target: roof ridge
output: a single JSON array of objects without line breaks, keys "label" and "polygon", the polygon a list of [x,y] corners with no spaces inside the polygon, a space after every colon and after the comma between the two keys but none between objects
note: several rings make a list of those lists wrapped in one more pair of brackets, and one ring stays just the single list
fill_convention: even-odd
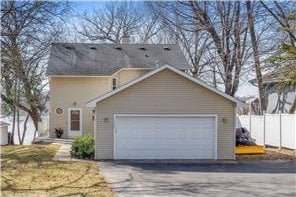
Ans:
[{"label": "roof ridge", "polygon": [[73,42],[53,42],[50,44],[54,45],[59,44],[57,45],[70,44],[74,44],[89,45],[148,45],[152,46],[161,45],[167,46],[165,45],[178,45],[177,43],[169,44],[165,44],[159,43],[155,44],[147,43],[148,44],[144,43],[146,44],[136,43],[125,44],[121,43],[95,43],[87,42],[83,43]]}]

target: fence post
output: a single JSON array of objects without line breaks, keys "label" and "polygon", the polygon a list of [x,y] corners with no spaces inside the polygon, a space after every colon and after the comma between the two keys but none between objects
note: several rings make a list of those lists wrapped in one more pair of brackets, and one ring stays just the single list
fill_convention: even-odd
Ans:
[{"label": "fence post", "polygon": [[252,125],[251,118],[251,112],[249,112],[249,131],[251,134],[251,123]]},{"label": "fence post", "polygon": [[263,113],[263,146],[265,147],[266,142],[265,144],[266,139],[265,141],[266,135],[266,123],[265,125],[266,119],[266,114],[265,116],[266,112],[264,110]]},{"label": "fence post", "polygon": [[296,148],[296,110],[294,113],[294,117],[293,115],[294,119],[294,148],[293,146],[294,150],[294,156],[296,156],[296,150],[295,152]]},{"label": "fence post", "polygon": [[279,143],[279,149],[281,149],[282,145],[282,116],[280,111],[279,114],[279,124],[280,128],[279,139],[280,140]]}]

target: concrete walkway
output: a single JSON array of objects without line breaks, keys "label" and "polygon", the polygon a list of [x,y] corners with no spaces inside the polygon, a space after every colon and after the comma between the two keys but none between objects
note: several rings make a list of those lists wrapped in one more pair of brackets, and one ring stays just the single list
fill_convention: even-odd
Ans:
[{"label": "concrete walkway", "polygon": [[53,143],[56,144],[60,145],[60,147],[53,159],[53,160],[60,161],[70,161],[71,159],[70,151],[71,149],[71,144],[67,143]]}]

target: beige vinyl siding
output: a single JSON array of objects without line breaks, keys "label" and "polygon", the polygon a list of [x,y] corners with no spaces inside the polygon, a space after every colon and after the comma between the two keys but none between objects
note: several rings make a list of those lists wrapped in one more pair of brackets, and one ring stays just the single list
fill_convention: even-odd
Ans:
[{"label": "beige vinyl siding", "polygon": [[[55,136],[54,131],[55,128],[64,128],[64,133],[63,138],[68,138],[68,108],[82,108],[82,132],[85,133],[89,132],[93,134],[94,128],[94,123],[92,119],[92,109],[86,107],[86,103],[92,99],[99,96],[103,95],[112,90],[112,77],[88,77],[66,76],[58,76],[50,78],[50,121],[50,136],[53,137]],[[119,81],[118,86],[128,82],[131,80],[141,76],[149,70],[145,69],[131,69],[124,70],[119,71],[115,76]],[[59,107],[65,110],[62,115],[57,115],[54,110]],[[76,102],[76,105],[73,103]]]},{"label": "beige vinyl siding", "polygon": [[[112,78],[116,78],[117,80],[117,87],[121,86],[131,81],[132,80],[137,78],[141,76],[150,71],[150,69],[123,69],[112,75],[111,79]],[[110,89],[112,89],[112,83],[110,83]]]},{"label": "beige vinyl siding", "polygon": [[144,69],[138,69],[134,70],[135,69],[131,70],[123,70],[119,72],[117,77],[119,82],[119,86],[123,85],[136,78],[141,76],[149,71],[150,70]]},{"label": "beige vinyl siding", "polygon": [[[146,79],[98,103],[96,110],[96,130],[95,134],[96,142],[96,159],[113,159],[113,114],[138,114],[153,114],[157,113],[162,114],[212,114],[218,116],[218,140],[217,138],[218,151],[217,149],[218,159],[234,159],[234,115],[235,103],[202,87],[191,81],[167,69],[166,69]],[[107,119],[110,121],[103,121]]]},{"label": "beige vinyl siding", "polygon": [[[94,127],[94,123],[92,119],[92,109],[86,107],[86,103],[92,98],[104,94],[109,91],[110,91],[109,86],[109,77],[51,77],[50,84],[50,136],[53,137],[55,136],[54,132],[54,128],[64,128],[65,132],[63,136],[64,138],[68,137],[68,108],[82,108],[82,132],[85,133],[89,132],[93,134]],[[62,115],[57,115],[54,110],[59,107],[65,111]],[[75,106],[74,101],[76,104]]]}]

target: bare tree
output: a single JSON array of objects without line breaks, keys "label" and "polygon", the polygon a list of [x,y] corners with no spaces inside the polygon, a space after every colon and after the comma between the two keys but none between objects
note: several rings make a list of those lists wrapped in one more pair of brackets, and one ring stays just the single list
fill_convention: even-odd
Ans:
[{"label": "bare tree", "polygon": [[[194,68],[192,68],[191,72],[194,77],[200,77],[206,72],[205,69],[209,62],[204,56],[208,47],[211,43],[211,41],[206,33],[197,29],[195,25],[190,24],[185,27],[184,23],[184,19],[178,16],[174,9],[175,8],[168,5],[164,6],[159,3],[149,3],[145,4],[150,8],[150,10],[154,16],[159,18],[162,25],[166,31],[165,34],[167,35],[161,35],[164,37],[168,37],[168,41],[164,43],[178,43],[183,51],[185,56],[190,64]],[[169,16],[168,11],[172,12],[174,16]],[[175,18],[175,20],[171,20],[171,18]]]},{"label": "bare tree", "polygon": [[[279,62],[278,60],[283,58],[278,58],[283,51],[281,46],[284,43],[290,45],[291,47],[295,47],[295,17],[292,13],[295,6],[295,2],[279,2],[275,1],[271,2],[265,2],[261,1],[258,3],[246,2],[246,6],[248,10],[248,20],[250,29],[250,33],[252,46],[255,65],[256,80],[259,92],[260,108],[261,112],[265,110],[266,106],[266,100],[264,97],[264,91],[262,81],[262,76],[261,72],[266,69],[273,70],[281,66],[285,65],[288,58],[283,61]],[[265,29],[261,27],[262,23],[267,24]],[[256,9],[260,9],[261,13],[254,11]],[[265,42],[259,41],[264,39],[265,39]],[[284,53],[288,52],[284,50]],[[260,36],[264,38],[262,39],[260,37]],[[268,32],[268,35],[265,33]],[[293,101],[296,102],[296,99]],[[261,20],[261,22],[257,23]]]},{"label": "bare tree", "polygon": [[192,66],[193,68],[191,72],[192,72],[193,77],[201,77],[201,76],[205,71],[206,73],[206,67],[210,64],[210,60],[205,58],[205,54],[206,54],[209,47],[212,43],[208,36],[209,35],[204,32],[200,31],[187,31],[181,28],[171,28],[171,31],[175,37],[176,41],[180,45],[183,50],[185,55]]},{"label": "bare tree", "polygon": [[136,36],[140,37],[139,38],[139,43],[145,44],[150,43],[159,43],[160,40],[155,36],[160,33],[161,29],[162,31],[164,27],[161,23],[160,24],[159,17],[154,15],[150,15],[146,9],[145,13],[146,13],[141,20],[142,21],[139,29]]},{"label": "bare tree", "polygon": [[264,89],[262,81],[262,76],[260,64],[260,60],[259,55],[258,46],[255,29],[254,24],[254,20],[251,2],[247,0],[246,5],[246,6],[248,14],[248,25],[249,27],[251,40],[253,51],[254,60],[255,64],[256,78],[258,86],[259,95],[260,109],[261,110],[260,113],[261,113],[266,110],[266,105],[265,100]]},{"label": "bare tree", "polygon": [[247,29],[243,21],[241,10],[241,4],[238,0],[237,2],[217,2],[212,9],[214,9],[217,16],[216,22],[210,12],[211,8],[207,6],[207,2],[200,3],[196,2],[190,2],[190,6],[193,11],[195,17],[199,23],[200,28],[204,29],[208,32],[212,39],[223,66],[223,70],[220,76],[223,80],[225,85],[225,93],[233,96],[237,90],[239,84],[240,74],[242,67],[242,59],[245,54],[244,54],[246,46],[246,39]]},{"label": "bare tree", "polygon": [[[240,74],[246,55],[248,45],[246,44],[247,40],[247,25],[244,21],[244,16],[245,12],[240,11],[243,7],[241,2],[204,2],[190,1],[191,2],[182,1],[178,2],[163,2],[151,3],[154,8],[154,11],[159,10],[163,19],[176,33],[182,46],[188,46],[186,42],[192,43],[190,47],[191,51],[188,53],[188,47],[185,47],[185,51],[193,57],[189,59],[194,68],[193,71],[194,75],[198,74],[194,72],[207,68],[213,73],[213,81],[217,82],[218,75],[225,87],[225,94],[234,95],[237,90],[239,84]],[[187,37],[191,34],[192,38]],[[208,64],[204,67],[204,63]],[[211,56],[212,53],[216,56]],[[220,65],[223,65],[222,69]]]},{"label": "bare tree", "polygon": [[[296,25],[296,16],[295,11],[288,8],[284,7],[284,5],[278,2],[274,2],[275,8],[272,9],[267,5],[263,2],[260,2],[263,6],[270,14],[275,20],[276,24],[281,27],[281,31],[285,34],[287,34],[289,39],[283,40],[279,48],[280,50],[277,55],[271,57],[269,60],[273,65],[285,66],[284,71],[286,68],[288,72],[283,72],[277,76],[280,80],[278,85],[278,89],[281,93],[285,90],[287,86],[296,85],[296,55],[295,53],[296,49],[295,44],[296,40],[295,38],[296,28],[295,23]],[[296,96],[294,96],[289,113],[294,113],[296,108]],[[293,1],[293,5],[296,5],[294,2]],[[285,6],[287,6],[286,4],[285,2]]]},{"label": "bare tree", "polygon": [[132,3],[126,2],[112,2],[108,4],[103,8],[99,9],[94,9],[92,13],[85,13],[81,16],[83,23],[80,27],[76,27],[79,34],[88,39],[92,41],[102,41],[107,42],[118,43],[122,42],[123,37],[133,35],[137,28],[139,28],[140,22],[141,17],[139,12],[133,7],[136,6]]},{"label": "bare tree", "polygon": [[128,38],[130,43],[152,43],[158,41],[156,35],[163,27],[161,25],[158,20],[158,17],[154,16],[150,16],[145,6],[140,4],[140,2],[109,2],[103,8],[95,9],[90,13],[87,12],[79,16],[81,25],[75,25],[75,28],[78,33],[83,38],[89,41],[103,42],[116,43],[120,43],[124,42],[124,39]]},{"label": "bare tree", "polygon": [[[47,83],[45,73],[46,59],[48,55],[50,44],[60,32],[57,29],[60,23],[60,17],[66,15],[68,8],[68,4],[59,2],[33,1],[22,1],[18,2],[14,1],[1,1],[1,59],[3,65],[1,70],[2,78],[1,83],[4,90],[1,94],[2,101],[12,109],[19,109],[27,113],[32,119],[36,130],[38,130],[38,123],[41,119],[41,115],[45,110],[45,104],[48,98],[46,89]],[[15,80],[17,84],[14,89],[9,88],[7,84],[13,84]],[[24,136],[21,136],[20,141],[24,140]]]},{"label": "bare tree", "polygon": [[[285,32],[288,34],[290,40],[290,44],[293,46],[295,46],[296,39],[295,30],[295,24],[294,20],[290,20],[294,18],[292,16],[291,18],[291,13],[284,8],[283,4],[279,3],[280,2],[275,1],[269,5],[263,1],[260,1],[261,4],[267,11],[275,20],[284,31]],[[288,6],[291,6],[296,5],[295,2],[291,2],[294,4],[290,5]],[[284,2],[284,4],[287,4],[287,2]]]}]

